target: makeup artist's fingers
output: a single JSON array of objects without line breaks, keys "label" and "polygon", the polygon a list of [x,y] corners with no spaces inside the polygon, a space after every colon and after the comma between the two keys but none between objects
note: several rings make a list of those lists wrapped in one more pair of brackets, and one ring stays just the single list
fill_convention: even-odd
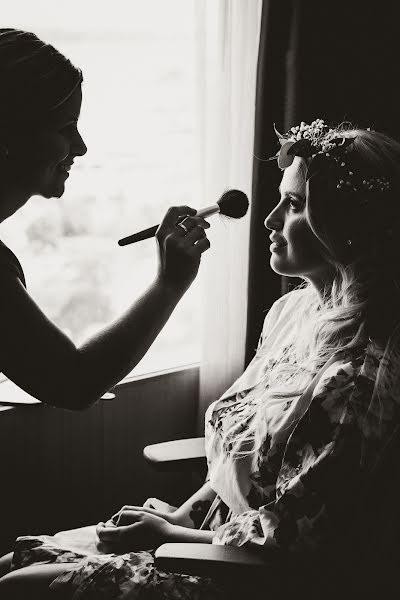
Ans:
[{"label": "makeup artist's fingers", "polygon": [[184,240],[185,244],[189,245],[189,246],[195,243],[206,236],[203,226],[199,225],[201,226],[196,226],[188,231],[188,232],[185,236]]},{"label": "makeup artist's fingers", "polygon": [[[196,228],[208,229],[210,226],[209,222],[205,220],[205,219],[201,217],[194,216],[192,217],[187,217],[179,222],[179,224],[181,224],[185,226],[189,233],[190,232]],[[178,227],[178,230],[182,230],[182,232],[186,235],[187,235],[183,229],[181,228],[183,227]]]},{"label": "makeup artist's fingers", "polygon": [[188,249],[188,252],[193,256],[198,256],[210,248],[210,242],[207,237],[203,237],[194,244]]},{"label": "makeup artist's fingers", "polygon": [[[203,242],[197,250],[196,248],[202,238],[206,237],[205,232],[211,225],[203,218],[192,214],[185,219],[182,227],[178,226],[183,219],[174,220],[184,208],[186,211],[188,207],[173,207],[155,234],[159,247],[159,264],[158,279],[167,282],[169,286],[185,291],[191,284],[197,275],[200,263],[201,254],[207,247],[207,243]],[[175,222],[171,228],[171,222]]]},{"label": "makeup artist's fingers", "polygon": [[173,227],[181,220],[185,217],[190,216],[194,216],[197,211],[189,206],[181,205],[183,206],[174,206],[169,208],[166,213],[157,231],[157,232],[161,232],[169,229]]}]

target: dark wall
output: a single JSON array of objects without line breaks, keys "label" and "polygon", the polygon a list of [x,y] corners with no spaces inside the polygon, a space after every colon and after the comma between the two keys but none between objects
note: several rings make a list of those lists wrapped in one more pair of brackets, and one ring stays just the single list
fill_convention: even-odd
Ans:
[{"label": "dark wall", "polygon": [[257,80],[252,203],[250,260],[246,355],[246,362],[250,361],[254,354],[264,317],[274,300],[292,284],[299,283],[298,279],[279,278],[269,267],[268,234],[263,226],[264,219],[279,199],[278,186],[282,175],[275,162],[265,162],[266,158],[274,155],[279,148],[272,124],[283,132],[302,121],[309,122],[317,118],[322,118],[333,124],[348,120],[359,126],[377,128],[400,140],[400,2],[383,0],[373,2],[354,0],[263,0],[263,6]]},{"label": "dark wall", "polygon": [[400,3],[386,0],[370,2],[355,0],[340,1],[324,0],[307,0],[293,2],[292,31],[287,58],[287,91],[288,95],[286,123],[289,127],[302,120],[308,122],[318,117],[334,122],[349,120],[360,126],[376,128],[400,139],[400,41],[399,37]]},{"label": "dark wall", "polygon": [[84,412],[70,412],[38,404],[0,412],[0,454],[1,458],[0,507],[2,522],[0,533],[0,555],[11,550],[13,542],[18,535],[51,534],[61,530],[97,523],[108,518],[124,504],[142,504],[147,497],[157,497],[173,504],[179,503],[193,491],[187,473],[159,473],[144,461],[142,454],[143,446],[153,443],[194,436],[199,384],[198,367],[145,378],[123,384],[115,390],[117,397],[113,402],[101,401]]}]

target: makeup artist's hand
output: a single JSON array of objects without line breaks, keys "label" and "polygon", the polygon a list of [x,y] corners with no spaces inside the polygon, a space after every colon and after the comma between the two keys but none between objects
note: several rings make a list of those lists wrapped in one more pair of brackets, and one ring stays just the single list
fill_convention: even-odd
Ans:
[{"label": "makeup artist's hand", "polygon": [[186,290],[196,277],[199,267],[202,253],[211,246],[204,231],[211,225],[201,217],[197,217],[195,210],[187,206],[170,207],[156,232],[156,237],[159,247],[159,266],[158,279],[177,290]]}]

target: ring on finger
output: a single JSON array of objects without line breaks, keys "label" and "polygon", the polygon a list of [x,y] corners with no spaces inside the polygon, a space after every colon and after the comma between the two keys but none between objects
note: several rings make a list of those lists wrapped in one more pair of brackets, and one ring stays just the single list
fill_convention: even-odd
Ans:
[{"label": "ring on finger", "polygon": [[193,246],[194,245],[198,242],[206,237],[206,234],[204,230],[205,229],[199,228],[199,230],[197,234],[196,233],[196,238],[193,242]]},{"label": "ring on finger", "polygon": [[184,225],[185,224],[181,222],[176,225],[181,228],[183,231],[184,229],[185,235],[188,233],[188,228]]}]

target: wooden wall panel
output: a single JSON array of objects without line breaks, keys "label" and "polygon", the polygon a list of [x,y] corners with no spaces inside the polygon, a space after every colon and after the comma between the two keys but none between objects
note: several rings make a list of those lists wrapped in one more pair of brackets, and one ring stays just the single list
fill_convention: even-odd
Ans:
[{"label": "wooden wall panel", "polygon": [[172,503],[179,502],[189,491],[187,477],[181,473],[159,474],[142,459],[142,449],[148,443],[195,436],[195,425],[198,397],[198,368],[188,368],[130,381],[119,386],[115,391],[117,398],[112,401],[101,401],[84,412],[70,412],[38,404],[0,412],[0,449],[1,463],[0,506],[3,524],[0,530],[0,553],[9,551],[15,536],[39,533],[52,533],[59,530],[97,522],[108,517],[125,503],[140,504],[149,496],[160,497]]}]

